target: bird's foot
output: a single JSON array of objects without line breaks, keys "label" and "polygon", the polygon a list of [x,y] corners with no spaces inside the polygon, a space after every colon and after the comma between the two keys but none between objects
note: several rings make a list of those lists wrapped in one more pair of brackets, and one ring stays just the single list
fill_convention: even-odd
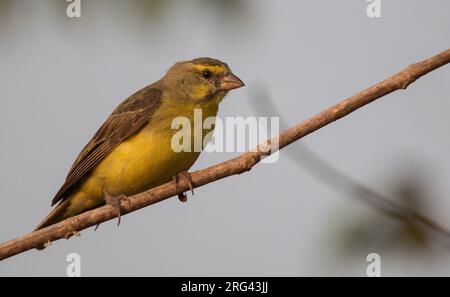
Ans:
[{"label": "bird's foot", "polygon": [[[109,193],[106,191],[104,191],[104,199],[107,205],[109,205],[115,208],[116,208],[118,216],[118,226],[120,225],[121,221],[121,212],[122,214],[121,207],[121,203],[124,202],[130,204],[130,200],[129,199],[126,195],[122,194],[118,196],[114,196]],[[94,229],[96,230],[100,224]]]},{"label": "bird's foot", "polygon": [[[173,177],[173,181],[178,190],[178,183],[179,179],[182,179],[187,183],[192,194],[193,195],[194,195],[194,191],[193,182],[191,175],[187,172],[185,171],[174,175]],[[178,197],[181,202],[187,202],[187,196],[185,193],[181,193],[177,195],[179,196]]]}]

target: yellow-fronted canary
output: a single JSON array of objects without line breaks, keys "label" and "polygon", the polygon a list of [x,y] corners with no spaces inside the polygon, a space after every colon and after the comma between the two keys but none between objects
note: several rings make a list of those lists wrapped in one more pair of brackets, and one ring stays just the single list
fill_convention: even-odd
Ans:
[{"label": "yellow-fronted canary", "polygon": [[[178,174],[187,172],[199,156],[200,151],[180,152],[174,151],[171,144],[172,136],[178,131],[172,128],[172,120],[177,117],[184,117],[194,122],[194,109],[201,109],[204,118],[216,116],[220,102],[230,90],[244,86],[243,82],[233,74],[227,64],[216,59],[208,58],[198,58],[193,60],[176,63],[162,79],[140,90],[121,103],[108,118],[80,153],[72,166],[64,183],[52,201],[52,206],[58,204],[36,229],[40,229],[99,206],[112,202],[119,206],[118,210],[120,215],[120,199],[168,182]],[[209,133],[208,129],[203,129],[203,135]]]}]

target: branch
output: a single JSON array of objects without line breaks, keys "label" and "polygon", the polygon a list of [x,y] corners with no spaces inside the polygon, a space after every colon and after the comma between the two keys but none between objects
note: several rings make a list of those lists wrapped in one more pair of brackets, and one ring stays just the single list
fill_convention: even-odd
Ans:
[{"label": "branch", "polygon": [[[387,79],[327,109],[305,121],[286,130],[278,136],[259,145],[256,149],[229,160],[199,171],[193,172],[192,177],[194,187],[199,187],[226,177],[247,172],[267,155],[268,147],[272,149],[272,153],[343,117],[383,96],[400,89],[405,89],[418,78],[440,67],[450,63],[450,48],[439,54],[420,62],[411,65]],[[116,208],[106,205],[70,218],[56,224],[9,241],[0,245],[0,261],[31,249],[45,246],[54,241],[76,235],[80,231],[117,217]],[[122,213],[126,214],[169,198],[189,190],[189,186],[184,180],[180,180],[178,188],[170,182],[130,197],[130,203],[122,203]],[[430,220],[423,219],[438,228],[442,229]]]},{"label": "branch", "polygon": [[[442,239],[446,239],[445,247],[449,248],[450,231],[443,228],[428,218],[415,211],[416,208],[397,203],[395,199],[385,196],[354,179],[322,158],[302,142],[295,142],[296,149],[287,151],[288,157],[302,169],[314,176],[320,181],[332,187],[334,190],[342,192],[344,195],[351,196],[363,201],[382,213],[409,225],[412,225],[429,235],[440,235]],[[266,115],[270,110],[273,114],[280,115],[273,101],[267,96],[267,92],[262,92],[256,96],[252,96],[254,107]],[[280,119],[280,127],[287,127],[284,122]]]}]

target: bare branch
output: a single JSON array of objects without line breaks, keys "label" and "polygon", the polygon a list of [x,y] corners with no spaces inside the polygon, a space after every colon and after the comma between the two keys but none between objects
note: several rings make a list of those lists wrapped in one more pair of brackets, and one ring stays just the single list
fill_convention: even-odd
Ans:
[{"label": "bare branch", "polygon": [[[264,144],[260,144],[257,149],[243,154],[237,157],[191,174],[194,187],[199,187],[226,177],[248,171],[267,155],[267,147],[268,143],[273,149],[281,149],[315,131],[392,92],[401,89],[406,89],[409,85],[422,76],[450,62],[450,48],[443,52],[428,59],[412,65],[383,81],[327,109],[305,121],[286,130],[277,137],[273,138]],[[115,208],[108,206],[104,206],[81,214],[41,230],[36,231],[12,240],[0,245],[0,260],[5,259],[34,248],[40,248],[49,243],[59,239],[66,238],[83,230],[109,220],[116,218],[117,214]],[[180,180],[177,188],[174,183],[167,183],[129,198],[131,202],[122,204],[122,214],[126,214],[174,196],[178,194],[189,190],[189,186],[184,180]],[[427,221],[436,228],[444,230],[429,219],[421,218],[421,221]]]}]

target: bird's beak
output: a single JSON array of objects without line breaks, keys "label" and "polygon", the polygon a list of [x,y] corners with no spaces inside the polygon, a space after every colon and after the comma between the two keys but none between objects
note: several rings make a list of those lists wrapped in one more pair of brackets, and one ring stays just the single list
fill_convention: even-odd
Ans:
[{"label": "bird's beak", "polygon": [[230,73],[220,79],[220,89],[226,91],[227,91],[239,88],[245,86],[241,79],[240,79],[232,73],[230,71]]}]

